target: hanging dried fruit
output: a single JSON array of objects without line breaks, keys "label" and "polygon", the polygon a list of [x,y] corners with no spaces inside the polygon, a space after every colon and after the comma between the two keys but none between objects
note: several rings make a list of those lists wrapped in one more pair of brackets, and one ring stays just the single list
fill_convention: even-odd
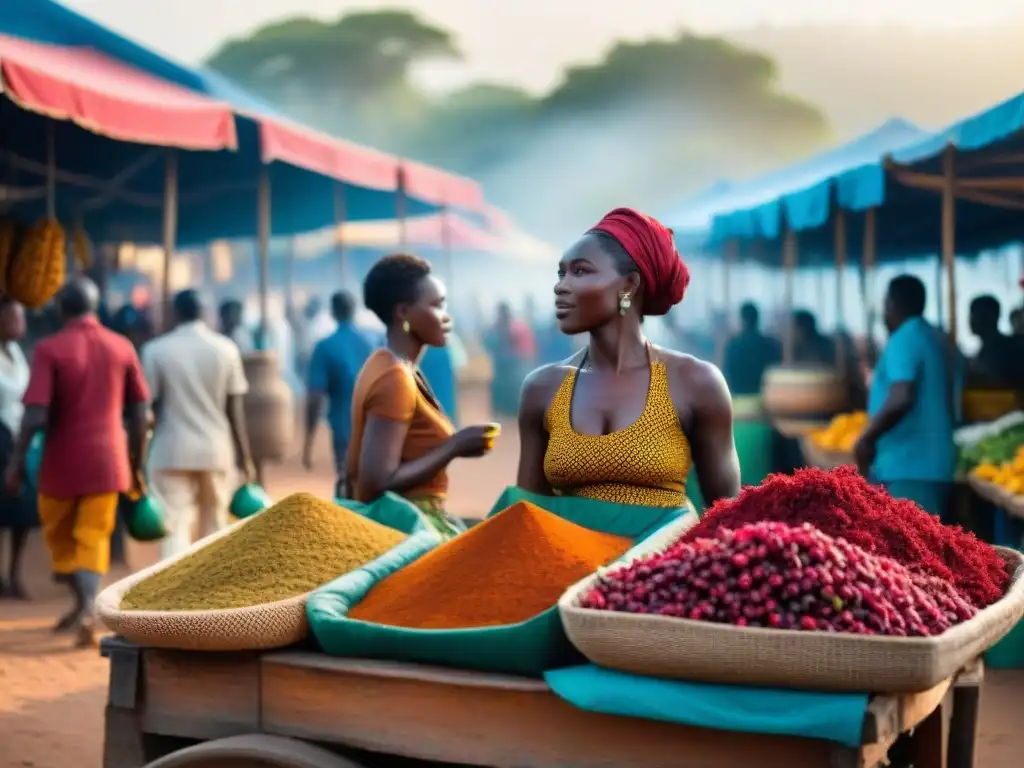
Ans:
[{"label": "hanging dried fruit", "polygon": [[43,218],[30,227],[9,270],[6,289],[12,297],[30,309],[37,309],[46,305],[63,285],[66,275],[66,241],[64,231],[57,220]]}]

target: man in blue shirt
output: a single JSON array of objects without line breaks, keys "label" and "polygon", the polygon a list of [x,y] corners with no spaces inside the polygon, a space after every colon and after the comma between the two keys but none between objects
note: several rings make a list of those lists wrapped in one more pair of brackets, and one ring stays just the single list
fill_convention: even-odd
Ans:
[{"label": "man in blue shirt", "polygon": [[355,301],[349,293],[342,291],[331,296],[332,314],[338,325],[334,333],[316,344],[311,358],[307,383],[306,428],[303,462],[308,471],[313,468],[313,448],[316,431],[323,411],[324,400],[328,400],[328,420],[332,433],[332,442],[339,489],[343,484],[346,453],[351,431],[351,399],[356,379],[363,365],[376,345],[370,335],[354,325]]},{"label": "man in blue shirt", "polygon": [[955,469],[954,426],[956,407],[961,389],[962,366],[956,361],[956,380],[951,392],[949,373],[953,358],[945,335],[922,318],[926,302],[925,286],[917,277],[903,275],[893,279],[888,288],[884,306],[884,319],[891,336],[874,371],[869,398],[870,423],[856,444],[854,451],[859,470],[874,481],[883,483],[893,496],[913,500],[930,513],[942,516],[947,511]]},{"label": "man in blue shirt", "polygon": [[763,376],[768,368],[781,362],[781,344],[761,332],[759,311],[753,303],[747,302],[740,307],[741,331],[729,340],[725,348],[723,371],[731,393],[735,396],[749,396],[760,395]]}]

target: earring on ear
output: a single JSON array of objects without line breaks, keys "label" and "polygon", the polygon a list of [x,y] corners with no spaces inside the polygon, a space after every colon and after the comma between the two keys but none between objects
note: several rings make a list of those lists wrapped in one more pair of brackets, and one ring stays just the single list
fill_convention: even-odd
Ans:
[{"label": "earring on ear", "polygon": [[620,295],[619,304],[619,314],[624,317],[631,306],[631,295],[628,293],[624,293]]},{"label": "earring on ear", "polygon": [[402,324],[402,329],[407,335],[410,331],[410,324],[408,320],[404,320]]}]

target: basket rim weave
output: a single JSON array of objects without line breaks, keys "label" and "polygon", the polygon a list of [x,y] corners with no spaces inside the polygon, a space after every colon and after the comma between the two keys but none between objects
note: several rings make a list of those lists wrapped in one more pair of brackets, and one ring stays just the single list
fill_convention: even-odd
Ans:
[{"label": "basket rim weave", "polygon": [[584,608],[578,605],[579,597],[594,585],[602,575],[612,569],[603,569],[570,587],[559,600],[558,606],[561,613],[570,615],[612,617],[612,621],[628,622],[639,628],[645,626],[705,628],[717,633],[730,634],[736,637],[761,637],[813,639],[817,637],[838,638],[857,643],[863,647],[876,646],[880,648],[897,644],[907,648],[918,647],[922,650],[929,650],[940,645],[949,646],[956,640],[965,641],[974,628],[989,618],[1004,611],[1006,599],[1014,597],[1024,605],[1024,553],[1006,547],[994,547],[1007,562],[1015,565],[1007,591],[1000,599],[982,609],[972,618],[954,626],[939,635],[927,637],[905,637],[861,635],[850,633],[821,633],[758,627],[740,627],[729,624],[658,615],[640,614]]},{"label": "basket rim weave", "polygon": [[185,551],[165,559],[126,577],[105,588],[97,597],[94,604],[97,615],[102,621],[105,617],[142,618],[170,617],[185,618],[192,616],[203,616],[231,614],[237,615],[265,613],[268,608],[287,607],[299,603],[304,603],[315,589],[302,594],[256,605],[231,608],[156,610],[148,609],[122,609],[120,604],[128,591],[142,581],[165,570],[179,561],[190,556],[259,517],[254,515],[235,522],[215,533],[201,539]]}]

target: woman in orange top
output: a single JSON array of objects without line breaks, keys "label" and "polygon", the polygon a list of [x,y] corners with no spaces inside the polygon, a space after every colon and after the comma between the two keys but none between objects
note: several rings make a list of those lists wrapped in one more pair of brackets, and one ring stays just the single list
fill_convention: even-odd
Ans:
[{"label": "woman in orange top", "polygon": [[444,347],[453,324],[446,309],[445,285],[431,273],[428,262],[405,253],[384,257],[371,268],[364,282],[364,303],[387,326],[387,345],[369,357],[357,377],[352,398],[352,434],[347,457],[347,485],[352,498],[370,502],[389,490],[415,502],[444,536],[452,536],[465,529],[463,524],[443,511],[448,487],[446,468],[456,458],[482,456],[490,450],[493,439],[493,425],[470,426],[457,432],[417,365],[427,346]]},{"label": "woman in orange top", "polygon": [[559,264],[559,279],[554,289],[556,316],[563,334],[589,333],[588,347],[564,362],[536,369],[525,382],[519,415],[521,446],[518,485],[535,493],[580,496],[617,503],[673,508],[687,504],[686,483],[692,463],[707,503],[739,492],[739,464],[734,442],[730,393],[718,368],[691,356],[655,347],[643,335],[641,323],[644,315],[663,315],[683,298],[689,273],[675,248],[671,231],[653,219],[630,209],[615,209],[568,250]]}]

